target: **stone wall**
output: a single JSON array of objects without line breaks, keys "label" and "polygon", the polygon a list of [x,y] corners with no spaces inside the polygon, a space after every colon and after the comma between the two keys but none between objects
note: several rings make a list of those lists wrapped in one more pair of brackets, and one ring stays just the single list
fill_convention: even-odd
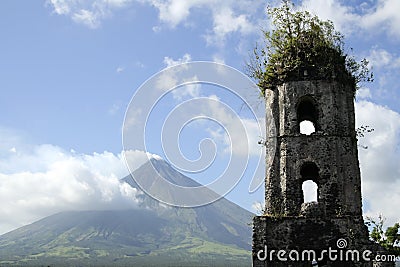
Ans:
[{"label": "stone wall", "polygon": [[[373,259],[376,253],[386,253],[375,244],[369,241],[367,228],[363,223],[361,201],[361,185],[356,136],[353,91],[351,87],[334,81],[293,81],[266,92],[266,108],[271,111],[276,127],[270,127],[271,120],[267,118],[267,146],[275,143],[268,140],[276,140],[276,152],[273,158],[267,158],[267,165],[265,183],[265,216],[254,217],[253,242],[253,266],[312,266],[312,259],[301,261],[282,261],[276,253],[280,250],[287,255],[292,251],[300,253],[312,250],[318,255],[318,266],[338,266],[342,267],[353,266],[394,266],[393,263],[374,263],[362,257],[364,251],[371,251],[372,255],[363,255]],[[302,185],[305,180],[311,180],[317,184],[317,203],[304,203]],[[299,125],[302,120],[312,121],[316,131],[310,135],[301,134]],[[326,254],[320,258],[320,253],[330,248],[345,254],[348,250],[356,255],[337,255],[338,259],[334,260]],[[275,257],[258,258],[267,247],[268,252],[275,251]],[[338,240],[345,243],[346,247],[340,247]]]},{"label": "stone wall", "polygon": [[[331,220],[301,217],[278,217],[258,216],[254,218],[253,247],[253,266],[261,267],[268,266],[291,266],[295,267],[312,266],[312,260],[317,260],[319,266],[336,266],[341,267],[360,266],[364,267],[379,266],[394,266],[394,263],[375,263],[372,261],[375,257],[377,249],[377,245],[369,241],[367,237],[368,235],[366,226],[364,226],[362,217],[357,218],[348,216],[338,217]],[[284,250],[285,254],[280,253],[281,259],[287,259],[287,261],[283,261],[278,258],[278,250]],[[298,256],[299,261],[292,261],[289,255],[295,260]],[[267,251],[267,256],[265,260],[258,260],[265,258],[265,251]],[[315,251],[315,258],[311,251]]]}]

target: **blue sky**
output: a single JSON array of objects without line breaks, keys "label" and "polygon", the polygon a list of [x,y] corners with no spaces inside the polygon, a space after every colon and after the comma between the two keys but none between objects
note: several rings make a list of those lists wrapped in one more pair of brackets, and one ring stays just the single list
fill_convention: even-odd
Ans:
[{"label": "blue sky", "polygon": [[[0,202],[0,234],[55,212],[71,209],[109,208],[135,206],[137,192],[119,184],[117,180],[128,172],[122,162],[122,142],[121,131],[126,109],[136,89],[150,77],[167,66],[194,60],[219,61],[243,71],[250,51],[260,39],[262,29],[268,29],[269,23],[264,12],[266,4],[274,6],[280,1],[152,0],[60,0],[38,1],[6,0],[0,2],[0,115]],[[381,211],[387,218],[389,223],[399,220],[399,214],[392,207],[399,203],[400,191],[400,136],[399,74],[400,68],[400,2],[396,0],[353,0],[349,1],[331,0],[298,0],[300,8],[310,10],[324,19],[332,19],[337,28],[345,34],[348,47],[353,47],[356,57],[370,59],[376,81],[360,89],[357,98],[357,125],[368,124],[376,130],[359,141],[368,148],[359,151],[363,183],[364,214],[375,216]],[[263,187],[254,194],[247,192],[250,177],[246,179],[227,197],[250,211],[254,202],[263,200]],[[183,149],[190,153],[192,146],[189,129],[182,141],[190,141]],[[145,156],[143,151],[135,154],[139,166]],[[222,138],[215,142],[223,148]],[[212,133],[205,131],[202,136],[209,137]],[[155,148],[151,153],[162,154]],[[215,124],[214,137],[219,130]],[[222,169],[221,164],[214,169]]]}]

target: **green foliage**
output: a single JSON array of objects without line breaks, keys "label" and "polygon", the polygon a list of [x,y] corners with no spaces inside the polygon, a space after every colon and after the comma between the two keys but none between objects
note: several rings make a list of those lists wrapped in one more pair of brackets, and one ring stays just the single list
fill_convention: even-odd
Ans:
[{"label": "green foliage", "polygon": [[265,42],[265,46],[261,47],[256,47],[248,65],[249,76],[257,80],[262,94],[264,95],[266,89],[272,89],[276,86],[282,84],[287,81],[309,79],[332,79],[353,85],[354,93],[360,81],[372,81],[373,77],[368,68],[368,62],[365,58],[361,62],[357,62],[354,57],[345,53],[343,35],[334,29],[334,24],[330,21],[323,21],[306,11],[293,11],[293,4],[288,0],[283,0],[283,6],[275,8],[268,8],[268,14],[272,21],[273,29],[270,31],[264,31]]},{"label": "green foliage", "polygon": [[385,219],[381,213],[378,217],[378,221],[371,217],[367,217],[366,225],[372,227],[372,231],[370,232],[370,236],[373,241],[379,244],[388,251],[396,256],[400,256],[400,233],[399,235],[400,224],[396,222],[393,226],[385,228],[387,229],[384,232],[384,225]]},{"label": "green foliage", "polygon": [[149,197],[145,196],[143,202],[153,210],[143,209],[104,211],[75,211],[59,213],[13,231],[0,237],[0,266],[19,266],[23,265],[34,266],[172,266],[249,266],[251,262],[250,244],[251,240],[251,228],[244,223],[250,220],[251,213],[224,199],[212,204],[194,209],[168,208],[162,207]]}]

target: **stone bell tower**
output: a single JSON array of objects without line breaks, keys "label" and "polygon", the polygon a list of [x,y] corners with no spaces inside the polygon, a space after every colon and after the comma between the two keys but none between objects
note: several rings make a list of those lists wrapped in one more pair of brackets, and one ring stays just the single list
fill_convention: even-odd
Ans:
[{"label": "stone bell tower", "polygon": [[[368,232],[362,218],[361,185],[355,126],[354,97],[353,85],[331,79],[323,80],[310,77],[310,71],[302,70],[302,78],[286,82],[265,92],[266,108],[271,110],[276,124],[276,132],[266,138],[276,138],[276,152],[271,165],[267,167],[265,182],[265,215],[254,217],[253,246],[253,266],[324,266],[372,266],[372,262],[364,261],[362,252],[371,248],[371,244],[368,240]],[[310,180],[316,185],[317,201],[305,203],[302,187],[303,183]],[[308,135],[300,133],[300,124],[303,120],[311,122],[315,131]],[[347,250],[358,250],[359,257],[346,256]],[[329,249],[338,251],[328,255]]]},{"label": "stone bell tower", "polygon": [[[277,145],[276,152],[272,167],[266,172],[265,191],[266,214],[279,214],[287,216],[297,216],[301,215],[314,217],[335,218],[339,216],[350,216],[354,218],[362,216],[361,203],[361,187],[355,127],[354,100],[353,91],[351,87],[332,81],[311,80],[287,82],[273,91],[268,91],[266,96],[267,108],[273,109],[276,123]],[[313,205],[305,205],[303,198],[302,183],[310,179],[318,186],[317,195],[317,202]],[[304,121],[309,121],[314,125],[315,132],[309,135],[300,133],[300,124]]]}]

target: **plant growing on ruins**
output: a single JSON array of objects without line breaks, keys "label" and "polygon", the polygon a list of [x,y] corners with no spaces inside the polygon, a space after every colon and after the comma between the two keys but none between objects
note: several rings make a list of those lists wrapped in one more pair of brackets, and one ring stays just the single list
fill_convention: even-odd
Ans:
[{"label": "plant growing on ruins", "polygon": [[377,220],[373,218],[369,217],[366,218],[366,225],[373,228],[370,234],[370,238],[391,253],[397,256],[400,256],[400,233],[399,235],[400,223],[395,223],[392,227],[387,227],[384,232],[384,225],[385,219],[381,213]]},{"label": "plant growing on ruins", "polygon": [[268,14],[271,19],[273,27],[272,31],[264,31],[265,46],[256,46],[251,57],[250,61],[247,65],[249,75],[253,78],[257,80],[259,88],[262,94],[265,95],[265,90],[271,89],[287,81],[309,79],[329,79],[351,84],[354,91],[355,92],[360,82],[373,80],[373,76],[368,67],[368,62],[365,58],[359,62],[356,61],[354,56],[346,54],[343,41],[344,37],[340,32],[336,31],[331,21],[323,21],[306,11],[294,11],[292,2],[289,0],[283,0],[283,6],[274,8],[268,8]]}]

